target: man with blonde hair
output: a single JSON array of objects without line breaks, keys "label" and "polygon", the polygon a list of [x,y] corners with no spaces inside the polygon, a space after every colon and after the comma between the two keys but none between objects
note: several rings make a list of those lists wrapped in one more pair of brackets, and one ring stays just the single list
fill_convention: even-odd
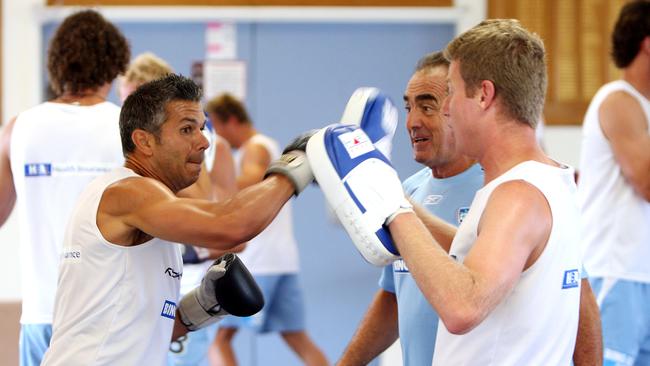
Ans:
[{"label": "man with blonde hair", "polygon": [[119,78],[119,88],[118,93],[122,104],[126,98],[139,86],[150,81],[161,78],[173,72],[172,67],[165,61],[151,52],[146,52],[139,55],[134,59],[131,62],[123,77]]},{"label": "man with blonde hair", "polygon": [[[547,83],[544,45],[540,38],[526,30],[516,20],[487,20],[455,38],[444,51],[451,64],[447,78],[448,94],[441,110],[448,120],[459,152],[479,162],[484,170],[485,184],[475,195],[470,208],[458,229],[433,216],[415,215],[404,200],[397,176],[375,161],[374,172],[366,165],[364,182],[355,187],[355,191],[380,192],[366,207],[368,215],[384,217],[397,248],[422,293],[440,317],[433,359],[433,365],[568,365],[571,361],[577,335],[580,295],[579,209],[577,205],[573,169],[548,158],[536,142],[535,126],[541,115]],[[327,180],[318,181],[325,191]]]}]

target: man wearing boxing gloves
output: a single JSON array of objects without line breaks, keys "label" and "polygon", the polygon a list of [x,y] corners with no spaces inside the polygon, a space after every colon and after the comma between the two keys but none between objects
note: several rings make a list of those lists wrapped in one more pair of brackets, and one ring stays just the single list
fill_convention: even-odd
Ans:
[{"label": "man wearing boxing gloves", "polygon": [[[483,184],[483,173],[481,167],[472,160],[458,153],[451,130],[441,112],[446,92],[446,81],[449,65],[442,52],[431,52],[420,59],[404,93],[406,112],[406,126],[412,141],[413,159],[426,166],[404,181],[403,186],[410,199],[423,209],[417,211],[419,217],[427,217],[432,214],[450,224],[457,226],[461,223],[469,208],[475,193]],[[404,366],[430,364],[433,356],[439,317],[421,293],[402,258],[384,268],[379,283],[380,287],[357,330],[338,363],[342,366],[365,365],[385,350],[399,337]],[[601,336],[597,305],[587,279],[583,278],[581,284],[580,324],[573,362],[576,366],[586,366],[602,364]],[[362,129],[367,133],[367,129],[361,124]],[[375,125],[384,125],[375,121]],[[375,147],[381,151],[375,142]]]},{"label": "man wearing boxing gloves", "polygon": [[199,287],[178,301],[182,264],[179,246],[170,242],[190,243],[209,248],[226,250],[252,238],[267,226],[288,199],[302,191],[313,178],[302,151],[290,152],[271,164],[265,180],[242,191],[228,200],[216,202],[176,197],[175,193],[196,181],[208,142],[201,131],[206,123],[200,103],[201,91],[191,80],[177,75],[170,75],[142,86],[125,101],[120,116],[120,128],[125,165],[94,180],[82,194],[67,228],[59,272],[51,346],[44,359],[44,365],[165,365],[170,340],[216,321],[225,314],[248,315],[259,310],[263,303],[258,289],[241,263],[232,254],[216,260]]},{"label": "man wearing boxing gloves", "polygon": [[[480,163],[484,169],[485,185],[478,192],[458,230],[436,218],[422,221],[415,215],[404,197],[397,175],[382,156],[375,151],[357,131],[340,127],[324,129],[308,141],[307,152],[316,179],[359,250],[376,263],[393,259],[399,252],[422,293],[440,317],[433,359],[433,365],[477,364],[484,365],[557,365],[570,363],[577,333],[580,291],[580,262],[577,207],[572,169],[548,158],[536,143],[534,126],[541,114],[546,87],[546,68],[542,41],[513,20],[487,20],[454,39],[446,49],[446,56],[451,62],[447,83],[449,95],[443,104],[443,112],[448,118],[459,151]],[[386,227],[390,229],[391,239],[382,234]]]}]

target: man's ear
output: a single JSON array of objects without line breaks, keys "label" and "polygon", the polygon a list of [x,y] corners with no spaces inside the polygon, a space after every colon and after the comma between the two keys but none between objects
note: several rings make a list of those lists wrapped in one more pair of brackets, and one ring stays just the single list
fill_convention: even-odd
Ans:
[{"label": "man's ear", "polygon": [[131,138],[137,150],[140,150],[144,155],[149,156],[153,155],[153,147],[155,143],[155,136],[151,133],[141,129],[135,129],[132,133]]},{"label": "man's ear", "polygon": [[496,94],[495,86],[493,82],[489,80],[483,80],[480,85],[480,89],[478,90],[479,94],[479,104],[481,108],[485,110],[489,108],[493,104],[495,100]]},{"label": "man's ear", "polygon": [[225,124],[228,125],[232,126],[233,125],[237,125],[241,123],[235,115],[230,115],[227,120]]},{"label": "man's ear", "polygon": [[650,54],[650,36],[647,36],[642,40],[641,45],[641,51]]}]

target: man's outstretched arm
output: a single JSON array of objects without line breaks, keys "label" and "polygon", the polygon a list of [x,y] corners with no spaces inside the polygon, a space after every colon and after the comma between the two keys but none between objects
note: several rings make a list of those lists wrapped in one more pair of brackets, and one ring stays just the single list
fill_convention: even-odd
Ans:
[{"label": "man's outstretched arm", "polygon": [[337,365],[342,366],[359,366],[366,365],[394,343],[398,336],[397,300],[395,294],[381,289],[376,294],[366,313],[353,337],[346,348]]},{"label": "man's outstretched arm", "polygon": [[10,164],[10,144],[13,127],[16,119],[14,116],[0,131],[0,227],[4,224],[12,212],[16,199],[16,194],[13,177]]},{"label": "man's outstretched arm", "polygon": [[574,366],[603,365],[603,345],[601,323],[598,305],[587,278],[583,278],[581,282],[580,310],[578,328],[578,332],[573,357]]}]

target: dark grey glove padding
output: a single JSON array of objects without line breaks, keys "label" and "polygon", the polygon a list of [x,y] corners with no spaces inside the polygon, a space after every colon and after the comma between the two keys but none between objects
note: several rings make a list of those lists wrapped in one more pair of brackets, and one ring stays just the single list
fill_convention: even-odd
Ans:
[{"label": "dark grey glove padding", "polygon": [[261,310],[264,305],[264,299],[261,291],[251,275],[238,257],[230,253],[218,258],[207,271],[200,285],[184,296],[181,300],[178,308],[182,323],[191,331],[205,327],[218,321],[228,314],[239,316],[250,316]]}]

